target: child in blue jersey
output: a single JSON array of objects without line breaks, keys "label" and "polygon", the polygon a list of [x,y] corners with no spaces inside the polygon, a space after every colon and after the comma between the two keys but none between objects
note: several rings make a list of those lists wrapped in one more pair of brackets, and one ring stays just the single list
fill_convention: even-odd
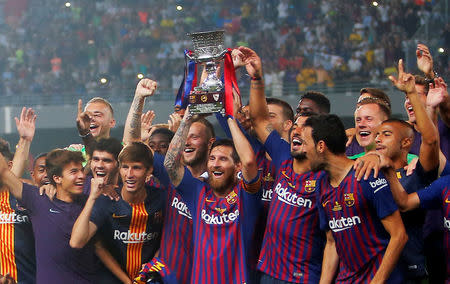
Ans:
[{"label": "child in blue jersey", "polygon": [[323,168],[327,173],[320,181],[319,211],[321,228],[326,230],[327,239],[322,267],[321,282],[326,283],[332,283],[339,264],[339,271],[336,279],[336,283],[361,283],[378,282],[401,283],[402,279],[401,273],[396,269],[396,263],[407,240],[407,236],[399,212],[390,192],[386,179],[382,177],[376,178],[371,176],[366,180],[359,182],[353,168],[354,162],[346,157],[345,150],[346,136],[344,126],[338,117],[334,115],[321,115],[311,117],[306,120],[301,135],[302,149],[311,163],[311,168],[315,171]]},{"label": "child in blue jersey", "polygon": [[70,245],[76,248],[82,248],[93,236],[98,230],[102,229],[102,235],[107,243],[111,244],[114,249],[113,254],[127,274],[129,279],[133,279],[141,269],[141,265],[152,259],[159,247],[163,217],[163,211],[165,199],[161,189],[146,186],[145,182],[152,170],[153,159],[150,149],[144,143],[134,142],[122,149],[119,155],[119,171],[124,185],[118,192],[121,198],[117,202],[101,194],[108,186],[102,177],[93,178],[91,185],[91,192],[84,208],[73,227]]},{"label": "child in blue jersey", "polygon": [[[192,272],[191,283],[239,283],[250,282],[248,262],[248,251],[250,247],[250,242],[261,206],[259,191],[260,183],[257,166],[251,146],[240,131],[235,121],[230,118],[228,122],[234,139],[234,144],[229,140],[216,141],[212,146],[207,166],[209,175],[208,182],[203,182],[193,177],[189,170],[182,165],[180,161],[184,147],[184,140],[192,120],[187,110],[180,126],[171,143],[165,159],[165,166],[172,183],[183,198],[192,214],[194,234],[194,258]],[[242,170],[243,180],[238,180],[236,174]]]}]

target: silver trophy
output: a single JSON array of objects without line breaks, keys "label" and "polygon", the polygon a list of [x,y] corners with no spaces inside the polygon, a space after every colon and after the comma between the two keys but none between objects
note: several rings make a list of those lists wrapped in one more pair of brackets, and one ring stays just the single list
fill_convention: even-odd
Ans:
[{"label": "silver trophy", "polygon": [[218,30],[220,31],[215,31],[191,33],[187,34],[192,38],[194,49],[192,55],[186,54],[187,57],[197,63],[205,63],[205,69],[207,74],[207,78],[202,83],[199,87],[195,87],[193,91],[189,94],[189,99],[190,111],[193,113],[207,113],[220,112],[224,113],[224,86],[221,80],[216,75],[217,67],[223,59],[227,51],[224,47],[224,30]]}]

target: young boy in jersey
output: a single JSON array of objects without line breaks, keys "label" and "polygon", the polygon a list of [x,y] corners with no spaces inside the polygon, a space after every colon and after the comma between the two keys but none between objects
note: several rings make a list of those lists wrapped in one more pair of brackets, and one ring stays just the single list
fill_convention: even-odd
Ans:
[{"label": "young boy in jersey", "polygon": [[310,117],[306,120],[301,135],[302,149],[311,163],[311,167],[313,171],[324,169],[326,173],[319,182],[320,192],[318,204],[320,217],[320,226],[322,230],[326,231],[327,239],[322,267],[321,283],[331,283],[339,266],[336,282],[377,282],[401,283],[402,279],[401,273],[396,269],[396,263],[407,240],[407,236],[397,207],[393,199],[386,179],[382,176],[377,179],[371,176],[366,180],[357,181],[353,167],[354,162],[346,157],[345,152],[346,137],[344,125],[336,115],[321,115]]},{"label": "young boy in jersey", "polygon": [[[164,163],[172,183],[180,194],[192,214],[194,237],[194,254],[191,283],[243,283],[251,281],[249,273],[248,260],[248,253],[257,217],[261,207],[259,191],[260,185],[258,170],[252,149],[234,120],[229,119],[229,125],[233,138],[234,144],[229,140],[222,140],[214,142],[209,155],[208,166],[208,182],[203,182],[193,177],[192,173],[181,164],[181,157],[185,146],[184,142],[192,120],[191,116],[187,110],[183,119],[169,147]],[[242,171],[243,180],[237,180],[238,171]]]},{"label": "young boy in jersey", "polygon": [[311,173],[309,163],[300,151],[299,137],[301,130],[301,125],[306,117],[300,117],[295,123],[290,135],[291,144],[282,139],[271,123],[264,93],[264,83],[262,79],[262,71],[261,60],[253,50],[246,48],[240,47],[247,70],[252,78],[250,93],[250,115],[253,121],[253,127],[258,137],[271,157],[276,169],[274,189],[268,214],[268,218],[258,265],[258,269],[262,272],[261,283],[278,283],[282,281],[293,283],[318,283],[320,276],[324,239],[324,235],[318,228],[319,218],[316,203],[316,182],[321,174]]},{"label": "young boy in jersey", "polygon": [[8,188],[10,193],[19,201],[21,206],[29,210],[35,239],[36,251],[36,283],[63,283],[69,279],[78,283],[91,283],[97,281],[97,272],[92,269],[96,259],[96,252],[103,261],[112,265],[112,269],[116,269],[117,265],[103,248],[92,241],[84,249],[74,250],[69,245],[69,238],[72,226],[76,218],[81,211],[85,200],[82,195],[84,178],[82,163],[84,160],[80,152],[73,152],[66,150],[57,149],[50,152],[47,157],[46,164],[47,171],[51,182],[57,188],[56,197],[52,202],[46,195],[40,196],[38,188],[22,182],[9,170],[3,156],[0,156],[0,179]]},{"label": "young boy in jersey", "polygon": [[146,180],[152,172],[153,156],[147,145],[139,142],[133,142],[122,150],[119,155],[119,170],[123,185],[118,191],[120,198],[118,202],[102,195],[108,186],[104,178],[98,175],[92,180],[90,194],[82,211],[73,226],[70,247],[81,249],[88,245],[97,230],[102,229],[101,234],[109,248],[116,248],[111,252],[125,271],[130,279],[134,278],[141,269],[141,265],[152,259],[159,247],[163,218],[164,198],[161,190],[145,185]]}]

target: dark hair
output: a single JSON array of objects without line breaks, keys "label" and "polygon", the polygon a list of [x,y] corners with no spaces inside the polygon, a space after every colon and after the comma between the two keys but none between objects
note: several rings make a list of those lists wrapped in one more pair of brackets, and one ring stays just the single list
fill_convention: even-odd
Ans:
[{"label": "dark hair", "polygon": [[106,105],[110,111],[111,112],[111,116],[114,117],[114,112],[112,106],[109,102],[109,101],[103,98],[99,97],[95,97],[93,98],[87,102],[86,107],[90,104],[93,103],[102,103]]},{"label": "dark hair", "polygon": [[406,128],[409,129],[414,132],[414,127],[409,123],[404,120],[395,118],[391,118],[382,122],[382,124],[389,123],[397,123]]},{"label": "dark hair", "polygon": [[291,106],[286,102],[280,99],[276,98],[266,98],[267,105],[268,104],[277,105],[281,107],[285,122],[287,120],[295,121],[294,120],[294,113]]},{"label": "dark hair", "polygon": [[418,75],[416,75],[414,76],[415,80],[415,84],[419,85],[424,86],[425,94],[426,95],[428,94],[429,90],[429,82],[425,77]]},{"label": "dark hair", "polygon": [[92,157],[94,151],[103,151],[113,155],[115,160],[117,161],[118,159],[119,154],[121,151],[123,147],[120,141],[114,138],[102,138],[97,141],[94,144],[91,148],[89,154],[90,157]]},{"label": "dark hair", "polygon": [[231,147],[232,149],[232,155],[231,153],[232,158],[235,163],[240,162],[240,159],[238,154],[234,145],[234,142],[230,139],[222,139],[214,141],[214,142],[211,147],[211,152],[215,147],[224,146]]},{"label": "dark hair", "polygon": [[48,154],[46,151],[45,153],[41,153],[37,155],[34,159],[33,165],[33,169],[36,165],[36,161],[41,158],[45,157],[46,158]]},{"label": "dark hair", "polygon": [[192,123],[191,125],[196,122],[203,124],[206,128],[206,134],[210,137],[207,137],[207,141],[208,140],[212,138],[215,138],[215,133],[213,125],[206,119],[202,117],[195,117],[194,119],[193,117]]},{"label": "dark hair", "polygon": [[156,135],[162,135],[166,137],[169,141],[169,143],[172,139],[174,135],[174,132],[166,128],[162,127],[161,128],[157,128],[157,129],[153,131],[150,137],[150,138]]},{"label": "dark hair", "polygon": [[153,166],[153,155],[149,147],[145,144],[141,142],[132,142],[132,143],[124,147],[118,156],[119,165],[125,162],[139,162],[143,163],[146,168],[149,169]]},{"label": "dark hair", "polygon": [[62,176],[62,172],[64,167],[72,162],[81,164],[85,161],[83,157],[81,152],[77,151],[73,151],[62,149],[55,149],[48,153],[46,158],[46,162],[47,176],[49,177],[50,183],[56,186],[53,176]]},{"label": "dark hair", "polygon": [[0,139],[0,153],[4,156],[7,161],[12,161],[14,156],[15,155],[11,152],[9,143],[5,140],[1,138]]},{"label": "dark hair", "polygon": [[391,109],[383,102],[380,99],[368,97],[362,100],[357,104],[358,106],[359,107],[363,105],[371,104],[375,104],[379,106],[380,110],[385,114],[387,118],[390,118],[391,114]]},{"label": "dark hair", "polygon": [[330,102],[329,100],[323,93],[315,91],[308,91],[303,95],[301,96],[300,101],[304,99],[309,99],[315,102],[317,105],[319,109],[321,114],[328,114],[330,111]]},{"label": "dark hair", "polygon": [[[379,100],[386,105],[389,109],[390,111],[391,107],[391,102],[389,97],[385,92],[380,89],[374,88],[362,88],[360,91],[360,95],[364,94],[362,93],[366,93],[370,94],[371,98],[376,100],[377,99]],[[361,100],[364,100],[369,98],[365,98]],[[358,101],[358,105],[360,102],[362,101]]]},{"label": "dark hair", "polygon": [[320,140],[324,141],[328,149],[334,154],[343,154],[346,150],[346,146],[347,138],[344,125],[338,116],[333,114],[326,115],[318,115],[309,117],[305,122],[304,127],[312,127],[312,136],[316,145]]}]

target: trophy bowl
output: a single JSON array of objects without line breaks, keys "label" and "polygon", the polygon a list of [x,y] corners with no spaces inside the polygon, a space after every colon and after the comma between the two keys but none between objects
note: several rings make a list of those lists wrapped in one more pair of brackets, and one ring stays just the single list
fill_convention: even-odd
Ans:
[{"label": "trophy bowl", "polygon": [[224,47],[224,30],[219,30],[217,31],[211,31],[203,32],[189,33],[186,35],[190,36],[193,43],[193,47],[194,53],[191,59],[200,62],[214,61],[223,57],[227,50]]}]

